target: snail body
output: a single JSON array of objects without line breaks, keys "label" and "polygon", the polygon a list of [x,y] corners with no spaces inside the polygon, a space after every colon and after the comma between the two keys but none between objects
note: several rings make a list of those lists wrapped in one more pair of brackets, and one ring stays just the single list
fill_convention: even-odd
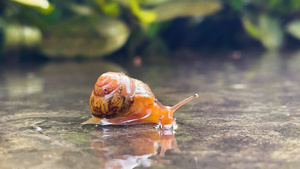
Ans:
[{"label": "snail body", "polygon": [[155,123],[159,124],[163,126],[172,124],[175,120],[173,117],[173,112],[186,103],[194,98],[198,97],[197,94],[185,99],[172,107],[162,105],[155,97],[148,85],[139,80],[129,77],[122,73],[108,72],[101,75],[98,79],[91,94],[90,99],[90,106],[92,113],[93,117],[86,121],[81,124],[85,124],[117,125],[139,124],[144,123]]}]

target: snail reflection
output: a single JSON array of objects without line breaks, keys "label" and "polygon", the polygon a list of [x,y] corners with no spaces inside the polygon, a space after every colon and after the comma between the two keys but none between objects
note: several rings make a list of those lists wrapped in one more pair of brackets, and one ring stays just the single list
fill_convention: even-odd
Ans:
[{"label": "snail reflection", "polygon": [[110,169],[130,169],[139,166],[149,167],[150,166],[159,163],[157,162],[167,163],[168,161],[162,158],[165,154],[167,150],[179,152],[173,130],[161,130],[150,128],[151,129],[141,130],[141,128],[132,128],[137,131],[132,131],[129,133],[125,132],[130,130],[123,131],[117,130],[111,131],[107,128],[100,132],[95,130],[94,137],[91,142],[91,147],[96,150],[96,154],[99,160],[99,168]]}]

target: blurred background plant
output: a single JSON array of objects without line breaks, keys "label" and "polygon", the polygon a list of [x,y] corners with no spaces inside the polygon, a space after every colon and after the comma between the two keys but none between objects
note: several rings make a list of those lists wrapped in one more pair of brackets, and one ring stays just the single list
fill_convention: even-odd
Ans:
[{"label": "blurred background plant", "polygon": [[118,56],[122,54],[121,58],[133,58],[137,56],[167,56],[170,51],[185,49],[201,51],[214,51],[260,49],[270,50],[291,49],[300,46],[300,0],[294,0],[174,0],[53,0],[0,0],[0,61],[10,60],[19,61],[46,58],[83,58],[92,57],[99,58],[103,56]]}]

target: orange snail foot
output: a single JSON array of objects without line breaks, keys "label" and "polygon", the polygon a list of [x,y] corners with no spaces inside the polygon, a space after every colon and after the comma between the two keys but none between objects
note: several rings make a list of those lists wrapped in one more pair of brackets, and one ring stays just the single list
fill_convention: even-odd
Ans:
[{"label": "orange snail foot", "polygon": [[150,122],[144,121],[137,118],[133,116],[123,117],[118,117],[110,119],[94,117],[93,115],[93,117],[82,123],[81,123],[82,125],[91,124],[108,125],[132,125],[137,124],[152,123]]}]

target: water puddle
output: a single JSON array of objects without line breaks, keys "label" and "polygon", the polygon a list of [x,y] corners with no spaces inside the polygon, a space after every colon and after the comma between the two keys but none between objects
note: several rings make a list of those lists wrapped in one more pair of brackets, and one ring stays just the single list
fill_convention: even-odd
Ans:
[{"label": "water puddle", "polygon": [[[95,168],[298,168],[300,156],[300,108],[299,104],[300,96],[300,58],[298,54],[285,54],[290,56],[286,59],[282,54],[272,53],[263,54],[259,57],[252,57],[253,54],[242,53],[240,58],[215,59],[175,61],[167,65],[156,65],[136,67],[124,67],[108,62],[91,61],[81,62],[51,62],[41,65],[33,65],[21,67],[0,67],[0,168]],[[159,101],[165,105],[171,106],[188,96],[198,93],[199,97],[176,111],[175,115],[178,128],[167,132],[156,129],[154,125],[110,126],[101,126],[89,125],[83,126],[79,124],[91,117],[88,102],[94,84],[99,75],[108,71],[123,72],[148,84]]]}]

